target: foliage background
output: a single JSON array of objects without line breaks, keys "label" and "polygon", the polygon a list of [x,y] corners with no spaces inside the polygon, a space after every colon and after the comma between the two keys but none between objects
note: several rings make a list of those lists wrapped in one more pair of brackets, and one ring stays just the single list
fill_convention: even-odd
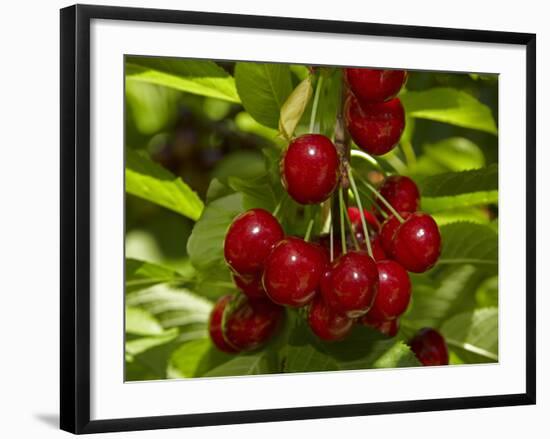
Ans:
[{"label": "foliage background", "polygon": [[[396,339],[387,339],[361,327],[345,342],[329,345],[315,341],[294,313],[288,312],[285,330],[262,351],[234,357],[217,352],[208,341],[206,325],[213,299],[234,290],[228,272],[221,263],[221,246],[227,225],[236,214],[254,205],[273,209],[281,195],[276,172],[276,162],[284,142],[277,137],[280,109],[293,89],[307,77],[307,68],[301,66],[127,57],[126,62],[126,380],[135,380],[378,367],[412,366],[419,364],[403,342],[422,325],[440,328],[450,345],[452,364],[495,361],[498,357],[497,235],[498,231],[498,136],[498,78],[490,75],[411,72],[406,90],[401,96],[408,118],[401,149],[384,156],[378,163],[383,169],[413,176],[421,188],[423,209],[433,214],[440,225],[445,243],[441,263],[427,275],[413,277],[413,303],[402,320],[402,330]],[[321,101],[317,129],[328,133],[334,124],[339,72],[327,77]],[[303,233],[308,215],[315,215],[313,210],[302,212],[290,203],[286,208],[291,220],[284,228],[290,233]],[[312,103],[308,104],[296,132],[306,132]],[[361,161],[353,164],[367,173],[374,167]]]}]

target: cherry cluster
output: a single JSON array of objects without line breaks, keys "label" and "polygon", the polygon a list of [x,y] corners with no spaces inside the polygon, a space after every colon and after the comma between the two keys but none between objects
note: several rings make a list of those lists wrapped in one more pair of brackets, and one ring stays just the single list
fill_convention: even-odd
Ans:
[{"label": "cherry cluster", "polygon": [[[420,193],[414,181],[406,176],[389,176],[378,189],[367,184],[373,194],[372,210],[354,206],[342,206],[349,221],[349,233],[343,232],[340,239],[328,233],[313,239],[285,235],[283,228],[275,216],[263,209],[251,209],[236,217],[227,231],[224,242],[224,258],[232,273],[235,284],[242,294],[224,296],[218,300],[211,315],[209,329],[212,340],[219,349],[226,352],[239,352],[253,349],[264,343],[277,331],[283,316],[283,307],[304,308],[311,331],[324,341],[341,340],[349,334],[354,324],[368,325],[389,336],[395,336],[399,328],[398,318],[407,310],[411,297],[411,283],[408,272],[423,273],[434,266],[440,254],[441,238],[437,224],[430,215],[420,212]],[[404,128],[404,111],[399,99],[395,97],[406,80],[407,72],[364,69],[346,69],[345,76],[348,89],[344,112],[347,129],[357,146],[372,155],[385,154],[397,144]],[[352,170],[330,139],[320,134],[305,134],[291,141],[281,160],[280,166],[282,183],[289,195],[299,204],[317,204],[327,201],[339,186],[343,187],[343,178],[352,179]],[[436,355],[430,353],[430,342],[438,338],[429,332],[418,334],[411,342],[411,347],[424,364],[434,364]],[[449,358],[439,355],[442,364],[446,364]]]}]

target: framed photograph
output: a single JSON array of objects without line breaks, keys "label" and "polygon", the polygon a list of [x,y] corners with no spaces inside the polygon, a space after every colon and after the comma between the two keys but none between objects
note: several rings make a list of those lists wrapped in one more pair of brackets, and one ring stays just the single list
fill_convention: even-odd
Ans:
[{"label": "framed photograph", "polygon": [[164,10],[79,5],[61,11],[61,428],[74,433],[87,433],[535,404],[535,38],[533,34]]}]

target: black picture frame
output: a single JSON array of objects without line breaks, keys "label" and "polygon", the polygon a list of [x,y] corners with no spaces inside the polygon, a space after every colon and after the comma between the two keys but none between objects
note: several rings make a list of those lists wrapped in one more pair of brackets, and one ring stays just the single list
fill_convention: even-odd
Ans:
[{"label": "black picture frame", "polygon": [[[536,404],[536,323],[535,319],[536,239],[536,38],[536,34],[473,30],[290,18],[118,7],[75,5],[61,10],[61,116],[61,274],[61,350],[60,425],[62,429],[76,434],[136,430],[311,419],[330,417],[341,417]],[[189,414],[119,419],[90,420],[90,156],[90,23],[92,19],[121,20],[315,32],[509,44],[526,46],[526,120],[527,170],[526,216],[527,220],[526,245],[527,302],[526,315],[526,393],[503,395],[324,406],[214,413]]]}]

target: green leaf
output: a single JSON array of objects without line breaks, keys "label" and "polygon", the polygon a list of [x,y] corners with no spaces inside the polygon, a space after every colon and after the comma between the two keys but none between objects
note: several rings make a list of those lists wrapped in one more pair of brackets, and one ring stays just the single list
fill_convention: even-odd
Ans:
[{"label": "green leaf", "polygon": [[478,277],[475,267],[471,265],[462,265],[450,270],[449,270],[439,284],[435,281],[429,282],[425,276],[421,275],[410,275],[413,287],[412,301],[406,313],[402,318],[402,322],[403,326],[411,327],[417,330],[424,327],[439,327],[440,323],[449,316],[462,301],[465,300],[465,296],[472,295],[474,288],[473,284],[477,281]]},{"label": "green leaf", "polygon": [[498,269],[498,235],[490,226],[465,222],[459,222],[445,225],[440,227],[442,239],[442,253],[438,262],[439,266],[446,264],[470,264],[478,266],[490,272],[496,272]]},{"label": "green leaf", "polygon": [[284,363],[284,372],[301,372],[343,370],[354,370],[387,367],[395,367],[418,366],[419,362],[407,346],[397,339],[386,337],[376,331],[363,326],[358,326],[354,328],[352,333],[344,340],[330,343],[321,341],[313,335],[303,320],[297,319],[295,328],[291,331],[286,350],[286,359]]},{"label": "green leaf", "polygon": [[215,348],[209,337],[198,340],[194,340],[184,344],[174,350],[169,361],[167,374],[169,378],[179,378],[202,377],[208,372],[235,358],[235,355],[224,353]]},{"label": "green leaf", "polygon": [[258,122],[268,127],[274,128],[278,128],[279,116],[282,107],[292,90],[290,70],[288,65],[244,62],[238,62],[235,68],[235,78],[237,90],[243,105],[247,112]]},{"label": "green leaf", "polygon": [[206,206],[201,217],[195,224],[192,232],[187,243],[187,251],[190,257],[192,264],[198,269],[205,270],[212,266],[223,267],[223,244],[227,230],[234,218],[244,210],[243,203],[243,195],[239,193],[235,193],[215,200]]},{"label": "green leaf", "polygon": [[244,209],[258,208],[262,208],[269,211],[273,211],[277,204],[277,196],[271,186],[269,181],[269,177],[265,174],[264,175],[250,179],[243,179],[234,177],[230,177],[228,181],[230,187],[234,190],[243,194],[243,205]]},{"label": "green leaf", "polygon": [[126,147],[126,163],[125,180],[126,192],[154,203],[174,211],[194,220],[197,220],[200,216],[204,206],[202,201],[194,191],[178,177],[175,176],[154,162],[143,153],[139,153]]},{"label": "green leaf", "polygon": [[187,60],[171,58],[135,57],[126,57],[126,81],[137,81],[160,85],[186,92],[220,99],[236,103],[240,102],[235,86],[234,78],[212,61],[196,60]]},{"label": "green leaf", "polygon": [[177,328],[172,328],[172,329],[165,331],[159,335],[155,336],[145,337],[138,338],[133,340],[126,340],[125,352],[133,356],[141,354],[150,349],[158,347],[167,344],[171,342],[178,336],[178,332]]},{"label": "green leaf", "polygon": [[429,213],[441,212],[446,210],[457,209],[468,207],[485,205],[490,204],[498,204],[498,191],[490,191],[488,192],[478,192],[458,195],[454,196],[438,197],[437,198],[427,197],[422,198],[422,210]]},{"label": "green leaf", "polygon": [[272,352],[266,349],[258,352],[247,354],[241,354],[214,368],[205,373],[204,376],[208,377],[231,376],[235,376],[256,375],[273,373],[278,371],[276,368],[276,364],[274,364]]},{"label": "green leaf", "polygon": [[475,296],[477,306],[482,307],[498,307],[498,276],[494,276],[487,279],[483,282],[479,286],[476,291]]},{"label": "green leaf", "polygon": [[432,216],[439,226],[457,222],[470,222],[482,224],[490,224],[489,214],[488,214],[487,210],[475,207],[471,207],[441,210],[434,212],[423,208],[421,209],[432,213]]},{"label": "green leaf", "polygon": [[467,363],[481,363],[494,362],[498,361],[498,308],[483,308],[470,312],[462,313],[455,316],[446,321],[441,327],[441,331],[448,345],[451,349],[456,351],[460,358]]},{"label": "green leaf", "polygon": [[490,108],[480,102],[475,98],[466,92],[450,88],[445,88],[441,87],[422,91],[408,91],[400,96],[406,112],[409,116],[437,121],[451,124],[463,127],[484,131],[496,135],[497,131],[496,125],[492,114]]},{"label": "green leaf", "polygon": [[159,284],[144,290],[139,291],[126,295],[126,307],[139,307],[145,310],[154,316],[161,324],[164,329],[169,328],[178,327],[183,337],[180,341],[201,338],[206,335],[206,329],[209,315],[213,305],[210,301],[183,288],[178,288],[165,284]]},{"label": "green leaf", "polygon": [[481,169],[458,172],[450,172],[424,177],[420,177],[415,180],[423,197],[441,197],[462,194],[466,194],[478,192],[489,192],[498,190],[498,165],[490,165],[489,167]]},{"label": "green leaf", "polygon": [[437,169],[444,170],[438,172],[443,172],[447,170],[456,172],[481,168],[485,166],[485,157],[483,152],[480,147],[468,139],[460,137],[451,137],[432,144],[424,144],[423,149],[424,153],[420,158],[413,168],[413,173],[428,174],[438,173]]},{"label": "green leaf", "polygon": [[293,137],[296,127],[300,121],[311,98],[313,91],[311,77],[307,76],[292,92],[286,100],[281,109],[279,121],[279,131],[283,137],[289,140]]},{"label": "green leaf", "polygon": [[126,282],[125,280],[126,293],[128,293],[150,287],[156,284],[169,282],[177,280],[178,281],[190,280],[194,277],[192,276],[179,273],[172,269],[164,266],[149,262],[141,261],[136,259],[126,258],[125,263],[125,268]]},{"label": "green leaf", "polygon": [[125,314],[125,329],[126,333],[141,335],[158,335],[162,334],[164,330],[156,318],[151,313],[139,308],[127,307]]}]

